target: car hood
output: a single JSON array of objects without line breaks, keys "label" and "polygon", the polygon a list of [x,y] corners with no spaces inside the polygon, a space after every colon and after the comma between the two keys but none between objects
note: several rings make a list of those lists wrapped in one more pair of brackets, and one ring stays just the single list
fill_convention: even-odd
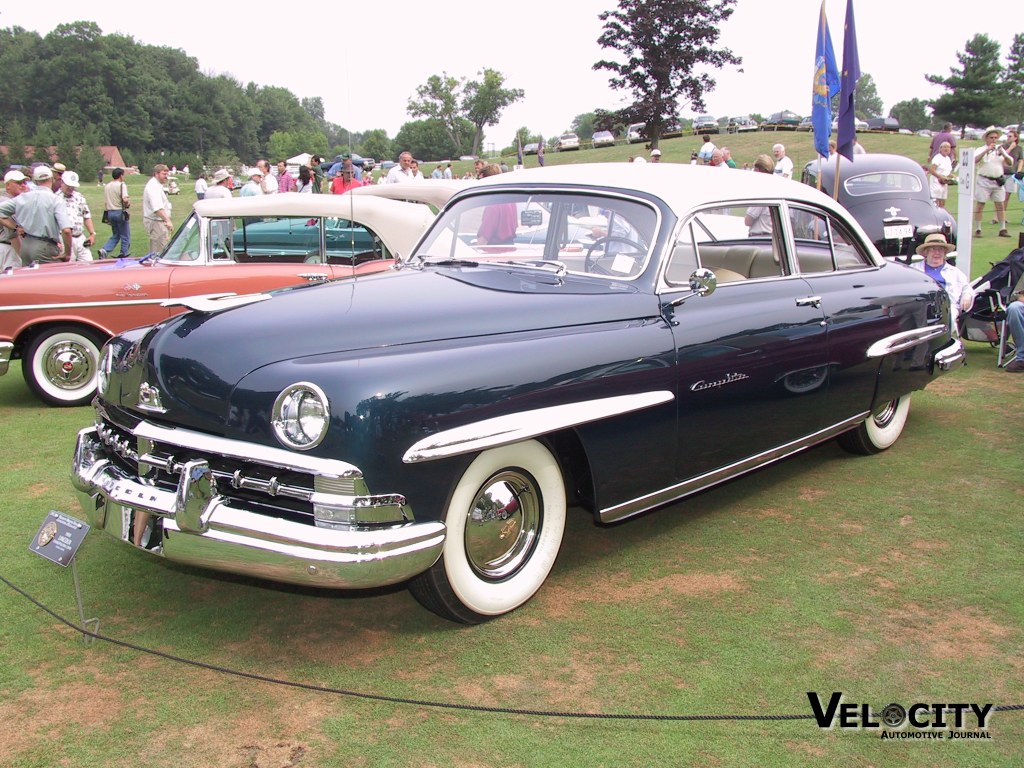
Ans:
[{"label": "car hood", "polygon": [[[144,367],[125,379],[122,403],[131,408],[142,381],[159,388],[163,405],[180,423],[224,423],[234,394],[247,375],[288,360],[286,377],[301,377],[303,369],[320,364],[353,362],[353,371],[364,358],[410,354],[421,344],[472,344],[474,338],[512,334],[549,334],[601,323],[626,323],[658,315],[658,299],[625,286],[585,278],[560,280],[549,274],[489,268],[407,270],[326,284],[283,289],[251,304],[212,313],[194,311],[169,319],[148,334],[144,343]],[[299,378],[272,384],[288,386]]]}]

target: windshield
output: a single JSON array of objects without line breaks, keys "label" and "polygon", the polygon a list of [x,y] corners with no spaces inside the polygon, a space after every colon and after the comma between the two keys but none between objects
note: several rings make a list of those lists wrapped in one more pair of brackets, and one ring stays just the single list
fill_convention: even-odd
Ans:
[{"label": "windshield", "polygon": [[647,204],[598,194],[543,192],[498,191],[462,199],[446,211],[430,231],[414,256],[428,264],[453,261],[479,263],[491,261],[540,262],[559,262],[570,272],[599,275],[626,280],[640,276],[648,260],[659,222],[658,212]]}]

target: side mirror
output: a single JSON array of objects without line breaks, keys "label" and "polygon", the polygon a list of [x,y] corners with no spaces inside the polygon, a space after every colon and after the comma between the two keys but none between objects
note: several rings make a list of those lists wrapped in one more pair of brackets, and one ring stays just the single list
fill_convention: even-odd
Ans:
[{"label": "side mirror", "polygon": [[685,301],[695,296],[708,296],[715,292],[717,285],[717,278],[714,272],[710,269],[702,267],[692,271],[689,280],[689,284],[692,292],[677,297],[670,302],[670,306],[677,307]]},{"label": "side mirror", "polygon": [[714,272],[710,269],[701,267],[695,270],[691,275],[689,279],[689,283],[692,291],[697,295],[702,296],[710,295],[715,292],[717,285],[717,278]]}]

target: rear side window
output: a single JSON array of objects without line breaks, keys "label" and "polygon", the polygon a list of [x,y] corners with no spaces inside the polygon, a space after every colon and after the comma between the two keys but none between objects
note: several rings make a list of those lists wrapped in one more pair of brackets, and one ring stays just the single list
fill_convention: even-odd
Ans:
[{"label": "rear side window", "polygon": [[719,285],[754,279],[782,277],[786,272],[780,244],[781,221],[781,208],[778,204],[767,203],[754,205],[712,208],[694,214],[681,229],[672,253],[666,277],[667,282],[672,285],[686,285],[694,268],[698,266],[714,270]]},{"label": "rear side window", "polygon": [[812,274],[857,269],[873,266],[873,262],[859,245],[857,240],[841,222],[829,213],[791,205],[789,212],[795,250],[794,259],[800,274]]}]

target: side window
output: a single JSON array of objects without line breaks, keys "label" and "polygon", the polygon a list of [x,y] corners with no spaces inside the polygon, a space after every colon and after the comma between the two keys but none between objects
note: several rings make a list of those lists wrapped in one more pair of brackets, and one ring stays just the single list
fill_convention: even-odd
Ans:
[{"label": "side window", "polygon": [[375,259],[389,258],[387,250],[379,237],[364,226],[344,219],[326,218],[324,224],[327,263],[353,265]]},{"label": "side window", "polygon": [[314,217],[239,217],[230,222],[230,228],[223,227],[213,235],[214,250],[223,249],[229,251],[234,260],[241,263],[323,263],[322,219]]},{"label": "side window", "polygon": [[820,273],[862,268],[873,265],[870,259],[858,246],[857,242],[840,222],[828,213],[792,206],[789,212],[794,239],[795,259],[799,272],[806,274]]},{"label": "side window", "polygon": [[779,234],[780,210],[778,205],[768,203],[764,205],[707,209],[693,215],[681,229],[669,263],[666,279],[672,285],[685,285],[691,273],[697,266],[708,268],[715,272],[719,285],[753,279],[779,277],[785,274],[784,260],[780,258]]}]

